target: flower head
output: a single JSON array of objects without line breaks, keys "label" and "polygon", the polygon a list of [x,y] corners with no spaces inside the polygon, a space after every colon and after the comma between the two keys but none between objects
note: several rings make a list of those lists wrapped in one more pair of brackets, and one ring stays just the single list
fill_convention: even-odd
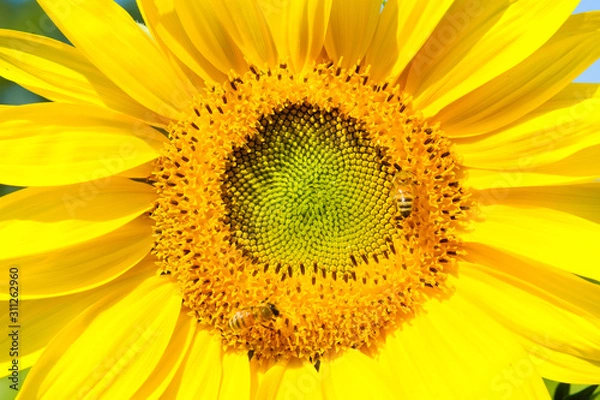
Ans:
[{"label": "flower head", "polygon": [[28,187],[1,199],[3,259],[20,272],[31,319],[22,326],[42,326],[24,352],[22,367],[34,366],[21,395],[26,398],[50,397],[317,398],[541,398],[547,395],[540,376],[594,384],[600,372],[600,290],[575,274],[598,279],[594,247],[600,235],[595,208],[598,202],[596,154],[600,92],[597,85],[569,83],[598,56],[599,13],[571,14],[577,1],[452,1],[420,2],[319,0],[277,2],[257,0],[217,1],[138,1],[147,27],[140,27],[114,1],[38,0],[73,46],[21,32],[0,31],[0,71],[7,77],[53,102],[3,108],[3,139],[12,151],[0,164],[1,182]]}]

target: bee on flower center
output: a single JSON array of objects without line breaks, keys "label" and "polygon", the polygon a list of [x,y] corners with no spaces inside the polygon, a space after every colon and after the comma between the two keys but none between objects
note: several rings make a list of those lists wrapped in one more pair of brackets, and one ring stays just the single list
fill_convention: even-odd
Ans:
[{"label": "bee on flower center", "polygon": [[413,209],[413,202],[414,198],[413,189],[414,183],[407,172],[399,171],[392,180],[391,193],[401,219],[407,218],[411,213]]},{"label": "bee on flower center", "polygon": [[255,306],[244,308],[236,312],[230,319],[228,323],[229,328],[234,331],[238,331],[244,329],[249,328],[258,324],[263,324],[273,320],[280,315],[278,308],[273,304],[269,303],[265,303]]}]

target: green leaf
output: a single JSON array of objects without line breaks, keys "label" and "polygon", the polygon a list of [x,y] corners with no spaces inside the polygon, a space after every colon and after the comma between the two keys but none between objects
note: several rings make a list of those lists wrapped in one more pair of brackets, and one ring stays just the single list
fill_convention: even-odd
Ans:
[{"label": "green leaf", "polygon": [[588,387],[577,393],[565,397],[565,400],[592,400],[592,396],[594,395],[594,391],[598,388],[599,385],[594,385]]},{"label": "green leaf", "polygon": [[570,384],[564,383],[559,383],[555,390],[553,400],[565,400],[568,395],[569,395],[570,391]]}]

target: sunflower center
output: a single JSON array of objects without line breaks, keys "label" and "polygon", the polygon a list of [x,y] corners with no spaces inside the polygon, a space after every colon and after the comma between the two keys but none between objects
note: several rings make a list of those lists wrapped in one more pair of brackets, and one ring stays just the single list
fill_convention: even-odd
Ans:
[{"label": "sunflower center", "polygon": [[259,362],[295,357],[313,360],[351,348],[374,348],[388,332],[411,318],[428,298],[448,291],[445,278],[461,248],[455,235],[470,204],[469,197],[460,186],[459,173],[448,141],[440,130],[420,119],[401,89],[373,81],[358,67],[347,71],[332,64],[322,64],[296,75],[283,66],[262,71],[252,66],[245,75],[233,77],[224,86],[211,88],[199,96],[188,118],[170,126],[170,142],[154,171],[158,199],[151,214],[156,222],[154,251],[160,270],[179,283],[184,304],[204,328],[221,337],[224,347],[232,351],[247,351]]},{"label": "sunflower center", "polygon": [[343,116],[337,111],[326,112],[311,104],[296,104],[260,118],[256,135],[243,146],[236,147],[227,159],[223,195],[228,223],[232,226],[232,241],[262,262],[277,265],[285,270],[299,271],[302,265],[316,265],[329,271],[345,271],[353,267],[350,255],[380,254],[387,249],[384,244],[392,235],[392,218],[395,211],[388,200],[389,191],[385,184],[388,180],[387,168],[383,164],[383,151],[371,143],[366,132],[355,119]]}]

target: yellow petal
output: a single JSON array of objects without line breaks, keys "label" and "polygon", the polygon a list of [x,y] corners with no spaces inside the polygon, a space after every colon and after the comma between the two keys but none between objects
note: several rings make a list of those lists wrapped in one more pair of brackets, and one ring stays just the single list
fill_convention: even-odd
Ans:
[{"label": "yellow petal", "polygon": [[[84,310],[103,297],[93,296],[85,293],[76,295],[39,300],[25,300],[19,302],[19,322],[20,328],[18,332],[20,336],[26,335],[27,339],[22,341],[19,346],[19,366],[21,370],[31,367],[39,358],[43,350],[57,333]],[[0,355],[0,364],[3,376],[8,374],[11,361],[8,353]],[[0,344],[4,345],[6,349],[11,349],[11,336],[3,335],[0,339]],[[9,320],[9,313],[5,313],[0,319],[7,326],[12,325]],[[9,300],[2,300],[0,304],[9,308]]]},{"label": "yellow petal", "polygon": [[600,144],[600,87],[596,84],[571,84],[531,113],[514,122],[509,126],[490,134],[479,140],[474,139],[465,143],[458,143],[456,150],[462,156],[461,163],[469,167],[486,168],[500,170],[529,170],[561,160],[581,150]]},{"label": "yellow petal", "polygon": [[0,197],[0,242],[4,245],[0,259],[12,259],[39,253],[44,253],[85,242],[116,230],[145,212],[150,208],[155,197],[155,193],[152,186],[120,178],[111,178],[111,181],[94,181],[76,185],[46,188],[28,188]]},{"label": "yellow petal", "polygon": [[[260,376],[260,383],[256,394],[254,397],[259,399],[270,400],[277,399],[278,397],[285,398],[284,390],[281,387],[285,372],[289,369],[291,360],[279,360],[277,363],[267,368],[265,373]],[[293,395],[288,392],[287,397],[292,397]],[[297,397],[301,397],[301,395]]]},{"label": "yellow petal", "polygon": [[[141,216],[120,228],[103,236],[81,243],[47,252],[3,261],[8,265],[18,265],[21,273],[20,283],[28,289],[19,295],[24,300],[62,296],[92,289],[115,279],[140,262],[150,251],[153,245],[152,231],[153,221],[145,216]],[[8,281],[2,280],[0,284],[0,299],[5,301],[9,299]]]},{"label": "yellow petal", "polygon": [[407,78],[406,89],[415,96],[414,106],[423,112],[426,117],[432,116],[449,104],[518,64],[538,49],[556,32],[577,6],[578,0],[567,0],[558,2],[549,0],[534,0],[475,2],[468,0],[457,0],[412,61]]},{"label": "yellow petal", "polygon": [[304,68],[311,66],[311,62],[317,58],[322,49],[329,21],[332,0],[317,0],[274,2],[270,0],[258,0],[259,5],[269,25],[280,59],[288,61],[293,71],[301,72]]},{"label": "yellow petal", "polygon": [[600,158],[600,145],[595,145],[583,149],[563,159],[550,164],[544,165],[537,168],[536,171],[547,174],[562,174],[575,177],[592,176],[596,177],[600,176],[600,164],[598,161]]},{"label": "yellow petal", "polygon": [[[510,284],[514,287],[506,290],[526,291],[518,295],[523,296],[535,297],[535,302],[543,301],[556,308],[557,318],[559,313],[569,313],[588,322],[597,324],[600,319],[600,310],[598,306],[600,302],[600,293],[598,286],[573,274],[534,260],[513,254],[484,245],[475,243],[465,243],[466,253],[463,257],[466,263],[465,273],[473,275],[475,270],[479,274],[477,279],[486,280],[487,284],[499,280],[503,282],[497,284],[502,285]],[[600,354],[600,347],[588,349],[595,353]],[[585,340],[600,340],[593,335],[589,335]],[[491,302],[501,302],[495,298],[489,298]],[[486,274],[490,277],[482,277],[481,274]]]},{"label": "yellow petal", "polygon": [[[600,40],[600,11],[573,15],[548,42],[518,65],[449,105],[432,118],[441,121],[445,132],[452,136],[463,136],[492,131],[508,124],[539,106],[558,92],[579,75],[600,56],[600,47],[596,45]],[[583,100],[588,98],[586,85],[575,85],[576,88],[567,87],[567,93],[576,96],[578,91],[581,96],[572,99],[580,111],[584,107]],[[566,127],[566,123],[561,118],[559,123],[555,121],[552,125],[560,124]],[[575,119],[575,114],[571,114],[569,120]],[[546,135],[552,128],[546,127]],[[559,95],[564,100],[565,92]],[[597,93],[595,101],[599,102]]]},{"label": "yellow petal", "polygon": [[196,399],[217,400],[221,382],[222,370],[222,359],[221,344],[219,338],[205,330],[200,329],[200,326],[196,331],[194,340],[188,351],[188,354],[177,374],[177,379],[170,385],[165,394],[167,398],[180,399]]},{"label": "yellow petal", "polygon": [[216,1],[197,1],[175,0],[175,8],[184,29],[190,39],[195,46],[199,53],[203,55],[211,64],[227,75],[233,70],[240,74],[246,72],[247,68],[247,64],[244,59],[244,55],[233,39],[227,28],[219,18],[219,9],[226,6]]},{"label": "yellow petal", "polygon": [[378,361],[383,372],[395,378],[400,398],[409,400],[432,399],[548,399],[548,393],[535,367],[513,335],[474,305],[466,301],[458,290],[448,300],[431,300],[426,305],[426,310],[393,334],[388,336]]},{"label": "yellow petal", "polygon": [[401,399],[393,388],[398,381],[386,380],[380,367],[373,359],[357,350],[351,349],[341,354],[330,361],[322,361],[320,368],[319,375],[322,375],[323,383],[324,397],[329,400],[362,399],[368,398],[381,399]]},{"label": "yellow petal", "polygon": [[404,1],[390,0],[385,4],[375,33],[366,55],[366,63],[371,66],[370,75],[377,80],[392,79],[399,75],[429,37],[454,0],[435,0],[431,1],[413,0]]},{"label": "yellow petal", "polygon": [[507,190],[504,196],[494,196],[501,192],[496,188],[487,189],[473,192],[474,199],[479,202],[486,202],[495,197],[497,203],[514,206],[526,209],[532,207],[544,207],[566,212],[600,224],[600,183],[595,182],[567,185],[528,187],[515,187]]},{"label": "yellow petal", "polygon": [[343,57],[342,66],[348,68],[354,65],[359,59],[363,59],[368,49],[376,29],[380,17],[381,1],[377,0],[365,0],[360,2],[349,0],[333,0],[328,31],[325,42],[325,46],[327,53],[331,59],[336,61]]},{"label": "yellow petal", "polygon": [[[485,198],[481,195],[480,199],[484,205],[496,204],[509,196],[512,189],[518,187],[544,186],[559,185],[582,184],[591,182],[598,178],[591,170],[587,176],[579,176],[557,175],[537,173],[522,171],[508,171],[468,170],[468,178],[465,182],[465,186],[480,191],[491,189]],[[563,173],[568,171],[562,171]]]},{"label": "yellow petal", "polygon": [[476,266],[468,265],[467,267],[479,269],[486,268],[493,268],[484,272],[493,275],[495,279],[502,279],[506,281],[515,283],[515,288],[530,290],[531,295],[538,293],[546,293],[546,295],[539,297],[556,303],[558,307],[582,316],[586,315],[596,320],[600,314],[598,307],[600,303],[600,293],[597,286],[575,275],[550,266],[541,262],[513,254],[484,245],[475,243],[465,243],[466,253],[463,260]]},{"label": "yellow petal", "polygon": [[238,0],[234,3],[220,0],[205,0],[206,2],[214,4],[214,11],[233,40],[240,49],[248,61],[256,65],[262,66],[266,64],[270,66],[276,65],[278,60],[277,51],[267,22],[260,8],[257,0]]},{"label": "yellow petal", "polygon": [[227,79],[226,75],[211,64],[196,48],[185,32],[179,18],[176,14],[174,0],[139,0],[138,3],[140,10],[148,27],[155,37],[161,42],[163,50],[172,52],[183,63],[196,74],[206,81],[217,83],[221,83]]},{"label": "yellow petal", "polygon": [[4,153],[0,160],[0,182],[16,186],[49,186],[70,184],[108,177],[140,165],[157,158],[167,139],[156,130],[130,117],[107,109],[89,105],[81,105],[54,103],[39,103],[0,109],[0,147],[11,150]]},{"label": "yellow petal", "polygon": [[117,174],[117,176],[131,178],[145,179],[149,178],[154,170],[154,160],[148,162],[132,168]]},{"label": "yellow petal", "polygon": [[525,338],[520,338],[526,348],[531,349],[530,353],[530,357],[537,366],[541,374],[548,379],[560,382],[568,382],[582,384],[597,384],[600,373],[600,361],[590,360],[568,354],[545,347],[541,346],[538,342],[529,341]]},{"label": "yellow petal", "polygon": [[497,205],[480,207],[481,222],[475,223],[472,230],[461,235],[465,243],[478,243],[541,262],[580,275],[600,280],[600,271],[597,266],[597,244],[600,237],[600,225],[564,212],[545,208],[531,208],[525,209],[497,204]]},{"label": "yellow petal", "polygon": [[94,305],[73,321],[52,341],[31,371],[20,393],[24,398],[76,398],[80,396],[122,399],[131,397],[149,376],[160,360],[172,336],[181,309],[181,299],[176,285],[169,282],[168,278],[154,277],[145,281],[126,296],[116,301],[107,301]]},{"label": "yellow petal", "polygon": [[323,398],[322,389],[322,374],[316,371],[315,367],[310,363],[296,359],[291,360],[281,360],[267,370],[260,384],[256,397],[257,399],[272,400],[301,399],[305,399],[318,400]]},{"label": "yellow petal", "polygon": [[[538,367],[543,372],[543,362],[554,362],[550,357],[558,352],[592,363],[588,372],[571,382],[578,382],[589,377],[591,373],[599,371],[600,357],[600,293],[597,286],[573,275],[522,260],[483,246],[478,246],[467,256],[471,260],[477,260],[477,263],[460,263],[460,277],[456,283],[458,290],[473,303],[477,304],[495,319],[519,335],[525,337],[526,350],[540,359],[545,358]],[[569,378],[573,377],[575,371],[570,374]],[[554,351],[546,352],[546,348]]]},{"label": "yellow petal", "polygon": [[110,79],[132,97],[153,111],[168,118],[177,119],[182,116],[181,110],[187,107],[194,90],[186,78],[168,59],[160,50],[153,40],[129,15],[125,10],[112,0],[89,0],[84,2],[76,0],[39,0],[40,5],[62,32],[75,46],[83,54]]},{"label": "yellow petal", "polygon": [[[19,316],[17,321],[20,326],[20,335],[28,340],[21,340],[19,346],[19,365],[21,369],[29,368],[38,360],[42,352],[58,332],[83,312],[86,308],[118,293],[127,293],[138,285],[142,281],[155,275],[156,269],[153,258],[147,258],[135,267],[113,281],[98,288],[88,291],[71,295],[52,298],[35,300],[19,300]],[[0,369],[6,375],[12,358],[8,352],[2,352],[0,356]],[[0,339],[0,343],[5,349],[10,349],[11,336],[3,335]],[[0,322],[5,326],[11,325],[15,321],[9,322],[10,315],[8,312],[0,315]],[[9,310],[9,300],[1,300],[0,305]],[[19,285],[19,295],[23,294],[23,285]],[[24,278],[21,273],[19,279]]]},{"label": "yellow petal", "polygon": [[250,369],[250,365],[247,354],[235,352],[225,352],[222,358],[223,374],[218,399],[221,400],[250,400],[250,390],[251,378]]},{"label": "yellow petal", "polygon": [[189,316],[187,310],[181,310],[174,332],[164,353],[163,356],[152,373],[147,379],[144,384],[132,397],[132,399],[148,400],[151,399],[163,399],[162,395],[171,382],[184,359],[196,331],[197,321],[193,318]]},{"label": "yellow petal", "polygon": [[52,101],[90,104],[109,108],[132,116],[138,119],[157,125],[165,126],[168,122],[164,118],[138,103],[111,81],[73,47],[58,41],[42,36],[10,30],[0,30],[0,72],[3,77],[15,82],[29,90]]}]

